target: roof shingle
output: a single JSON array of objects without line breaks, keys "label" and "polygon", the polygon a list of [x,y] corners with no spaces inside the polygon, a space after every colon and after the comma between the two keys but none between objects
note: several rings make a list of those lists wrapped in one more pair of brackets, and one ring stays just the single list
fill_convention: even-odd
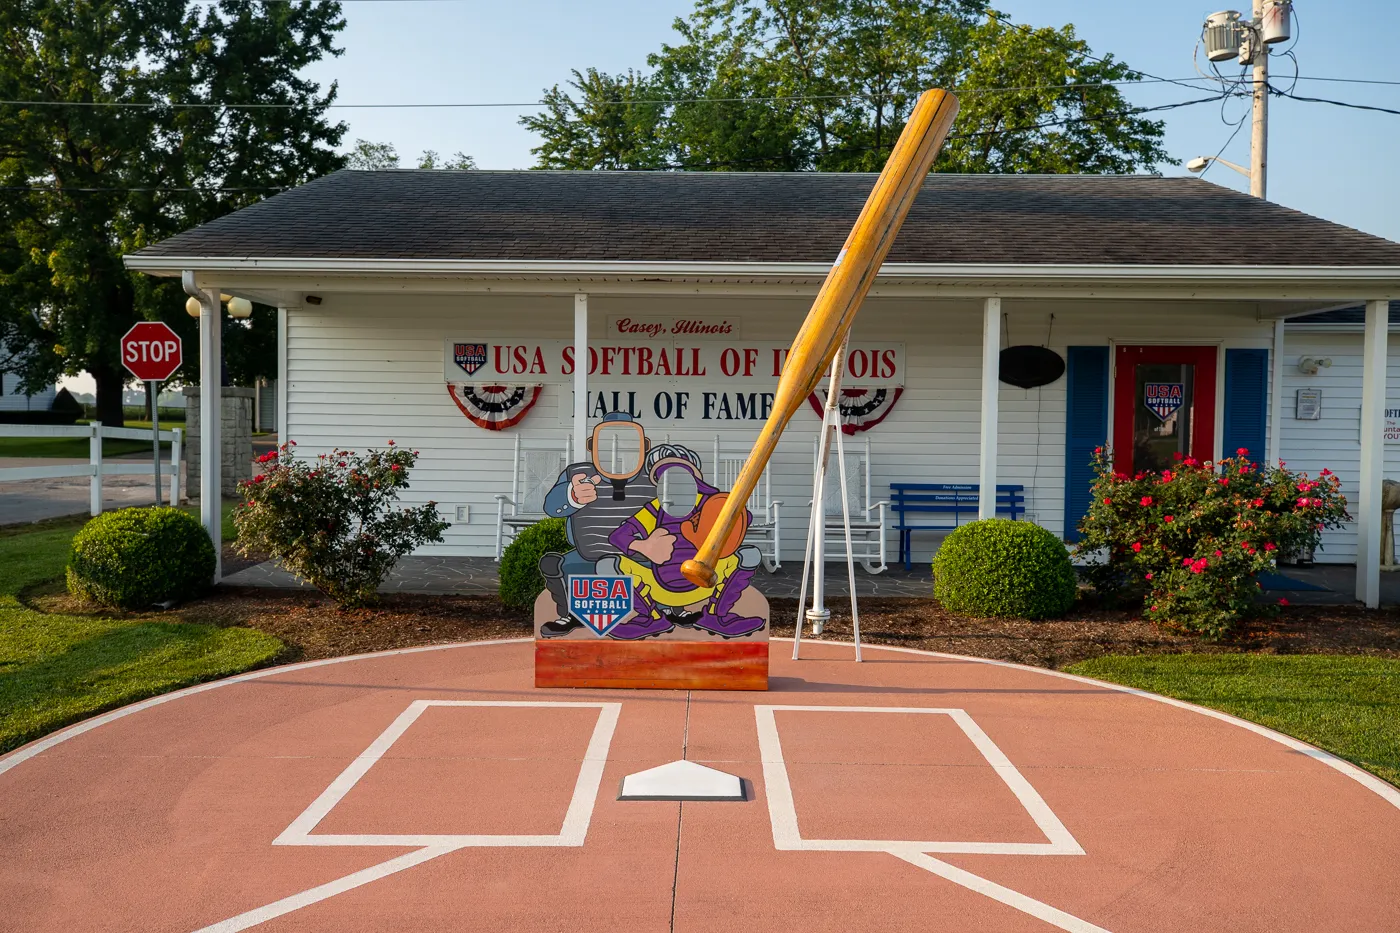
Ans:
[{"label": "roof shingle", "polygon": [[[842,244],[877,176],[870,174],[776,173],[663,173],[498,171],[340,171],[144,249],[141,257],[740,262],[830,262]],[[1400,266],[1399,244],[1196,179],[1135,176],[930,175],[887,261],[898,263],[1142,265]]]}]

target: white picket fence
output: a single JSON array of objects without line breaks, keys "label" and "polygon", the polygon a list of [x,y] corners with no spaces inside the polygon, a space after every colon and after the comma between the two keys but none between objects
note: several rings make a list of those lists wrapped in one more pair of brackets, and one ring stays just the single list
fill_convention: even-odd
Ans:
[{"label": "white picket fence", "polygon": [[[115,438],[152,441],[152,432],[147,429],[107,427],[97,421],[86,425],[60,426],[44,425],[0,424],[0,437],[89,437],[89,463],[0,468],[0,482],[65,477],[90,477],[90,513],[95,516],[103,511],[102,477],[117,475],[138,475],[154,473],[151,462],[136,462],[103,460],[102,439]],[[162,479],[168,478],[169,497],[166,504],[178,504],[181,500],[180,472],[183,429],[159,431],[160,440],[171,442],[170,458],[161,462]]]}]

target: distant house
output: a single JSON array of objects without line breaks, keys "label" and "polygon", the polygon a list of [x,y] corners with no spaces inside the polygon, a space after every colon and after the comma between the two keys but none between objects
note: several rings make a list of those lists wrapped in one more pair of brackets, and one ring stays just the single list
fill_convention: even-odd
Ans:
[{"label": "distant house", "polygon": [[[47,411],[51,408],[57,391],[56,386],[51,384],[46,386],[39,392],[32,395],[25,394],[21,389],[21,380],[19,374],[0,372],[0,412]],[[0,348],[0,359],[6,355]]]}]

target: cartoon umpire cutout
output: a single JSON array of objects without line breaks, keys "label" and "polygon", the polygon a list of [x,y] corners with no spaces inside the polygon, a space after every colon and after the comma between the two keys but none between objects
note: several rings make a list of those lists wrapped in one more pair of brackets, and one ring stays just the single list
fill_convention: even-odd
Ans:
[{"label": "cartoon umpire cutout", "polygon": [[759,549],[742,544],[747,522],[736,528],[725,547],[714,586],[699,587],[682,576],[680,565],[696,554],[727,494],[705,481],[700,456],[681,444],[653,444],[631,415],[613,411],[597,424],[588,445],[590,461],[567,465],[545,499],[545,514],[566,519],[571,552],[544,554],[539,566],[547,587],[535,606],[537,639],[598,642],[700,642],[767,641],[768,606],[766,600],[748,586],[761,561]]}]

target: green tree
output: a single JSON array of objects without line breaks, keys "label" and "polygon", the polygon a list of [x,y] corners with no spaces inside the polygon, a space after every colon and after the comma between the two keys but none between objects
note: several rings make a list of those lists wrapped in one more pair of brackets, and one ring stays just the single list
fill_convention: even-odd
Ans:
[{"label": "green tree", "polygon": [[440,160],[439,154],[433,150],[426,150],[419,156],[418,169],[476,170],[478,166],[473,158],[460,151],[456,152],[453,156]]},{"label": "green tree", "polygon": [[[972,0],[700,0],[691,16],[674,23],[680,41],[648,56],[649,73],[614,77],[591,69],[571,83],[578,97],[554,87],[545,93],[545,113],[523,117],[521,123],[540,134],[539,165],[550,168],[656,168],[857,171],[879,170],[919,94],[928,87],[953,87],[962,94],[963,112],[938,167],[947,172],[1130,172],[1170,162],[1161,146],[1164,124],[1136,116],[1117,88],[1100,85],[1140,77],[1122,62],[1096,56],[1070,27],[1032,29],[1013,25]],[[609,134],[598,128],[621,125],[630,132]]]},{"label": "green tree", "polygon": [[658,99],[656,83],[632,71],[613,77],[590,67],[584,74],[574,69],[570,85],[579,95],[578,101],[555,85],[544,93],[544,113],[522,117],[520,122],[543,137],[542,145],[531,150],[539,157],[539,169],[611,169],[642,170],[666,167],[667,157],[659,126],[665,109]]},{"label": "green tree", "polygon": [[[122,255],[335,169],[344,161],[334,150],[346,128],[325,118],[336,94],[298,76],[306,65],[339,52],[332,42],[344,25],[338,2],[281,3],[258,0],[11,0],[0,7],[0,100],[28,102],[0,104],[0,314],[21,343],[24,381],[36,387],[63,373],[89,372],[96,382],[98,416],[105,422],[121,424],[121,390],[127,375],[119,363],[118,340],[137,319],[166,319],[195,348],[197,324],[184,313],[180,283],[126,272]],[[186,380],[197,373],[196,353],[187,353]]]},{"label": "green tree", "polygon": [[351,151],[346,155],[346,167],[357,170],[378,170],[395,169],[399,167],[399,156],[393,143],[377,143],[362,139],[356,139]]}]

